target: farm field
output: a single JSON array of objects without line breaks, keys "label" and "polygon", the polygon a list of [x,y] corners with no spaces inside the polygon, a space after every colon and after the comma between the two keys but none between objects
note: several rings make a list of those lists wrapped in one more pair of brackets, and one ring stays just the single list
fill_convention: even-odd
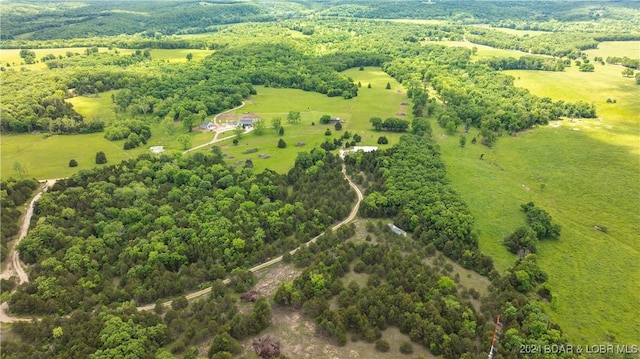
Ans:
[{"label": "farm field", "polygon": [[[427,42],[427,44],[434,43],[452,47],[476,48],[477,52],[471,56],[474,61],[495,57],[510,57],[517,58],[528,55],[527,53],[518,51],[504,49],[500,49],[484,45],[474,43],[466,41],[440,41],[436,42]],[[538,56],[545,56],[543,55],[535,55]]]},{"label": "farm field", "polygon": [[[598,342],[634,343],[640,336],[640,330],[630,313],[638,313],[640,300],[640,236],[640,131],[640,107],[632,79],[623,78],[617,65],[596,66],[595,73],[580,73],[573,67],[564,72],[509,71],[518,79],[515,84],[530,89],[534,94],[559,100],[595,102],[600,119],[583,120],[567,119],[521,133],[517,137],[503,136],[493,149],[468,143],[465,148],[459,148],[458,135],[447,136],[442,128],[434,126],[450,179],[471,209],[481,234],[480,248],[493,257],[497,268],[503,271],[516,260],[499,241],[525,222],[519,205],[531,201],[549,212],[555,221],[563,227],[558,241],[541,241],[538,247],[538,259],[541,266],[548,274],[553,293],[558,299],[555,305],[546,304],[548,312],[575,343]],[[608,234],[593,229],[595,225],[608,227]],[[617,104],[606,104],[607,97],[617,98]],[[478,131],[473,128],[466,137],[478,136]]]},{"label": "farm field", "polygon": [[[83,54],[88,47],[73,47],[71,48],[56,48],[32,49],[36,54],[37,63],[31,64],[24,64],[23,60],[19,55],[20,49],[2,49],[0,52],[0,63],[2,66],[23,68],[34,70],[40,70],[47,69],[46,62],[40,62],[41,58],[52,53],[56,57],[61,56],[65,57],[68,51],[74,54]],[[170,62],[187,62],[186,55],[190,52],[193,56],[192,61],[199,61],[214,52],[212,50],[190,49],[150,49],[151,59]],[[136,51],[132,49],[117,49],[119,55],[130,55]],[[101,47],[98,51],[102,52],[115,51],[116,49],[110,50],[105,47]]]},{"label": "farm field", "polygon": [[[267,128],[264,135],[259,136],[254,133],[244,134],[237,145],[233,145],[231,139],[217,144],[225,153],[231,156],[228,161],[242,166],[247,159],[251,159],[257,171],[261,171],[267,168],[280,172],[286,172],[292,167],[298,152],[310,150],[317,147],[327,139],[331,140],[340,136],[346,131],[363,136],[360,145],[376,146],[378,137],[385,135],[389,140],[389,144],[380,147],[387,147],[397,143],[401,134],[386,132],[374,132],[368,120],[375,116],[383,118],[395,116],[397,112],[409,112],[408,107],[400,104],[408,99],[400,84],[378,68],[365,68],[365,72],[354,69],[347,70],[345,74],[353,79],[355,83],[361,82],[362,86],[357,97],[347,100],[340,97],[331,98],[321,94],[291,89],[276,89],[257,86],[258,95],[252,97],[243,108],[235,111],[235,116],[227,117],[226,121],[233,122],[244,113],[255,113],[266,122],[266,126],[271,126],[271,120],[275,117],[280,117],[285,131],[284,136],[278,136],[272,128]],[[343,119],[343,129],[335,132],[334,125],[319,125],[319,118],[325,114]],[[298,124],[288,124],[286,118],[289,111],[301,111],[302,122]],[[281,137],[288,146],[284,149],[277,148],[277,143]],[[391,83],[393,89],[385,90],[387,82]],[[330,129],[332,136],[324,136],[326,129]],[[304,146],[296,147],[297,142],[305,142]],[[253,153],[245,153],[249,149],[258,149]],[[258,155],[269,155],[266,160]],[[372,85],[371,89],[367,88],[368,83]]]},{"label": "farm field", "polygon": [[586,50],[585,53],[591,56],[599,56],[605,59],[608,57],[623,57],[625,56],[633,58],[633,57],[638,58],[640,55],[640,41],[608,41],[599,43],[597,49]]},{"label": "farm field", "polygon": [[[268,128],[262,137],[251,133],[244,135],[237,146],[233,145],[231,139],[218,143],[224,152],[233,157],[228,159],[230,163],[244,164],[245,160],[251,158],[258,172],[268,168],[280,172],[286,172],[292,167],[298,152],[307,151],[318,146],[327,139],[331,140],[347,130],[353,134],[358,133],[363,137],[361,145],[375,145],[379,136],[384,135],[389,139],[388,147],[397,142],[401,134],[373,132],[368,118],[376,116],[383,118],[394,116],[399,111],[409,111],[401,104],[407,98],[399,83],[377,68],[367,68],[366,71],[349,70],[344,73],[363,84],[358,97],[348,100],[338,97],[330,98],[321,94],[299,90],[258,87],[258,94],[243,108],[236,111],[237,117],[244,112],[258,113],[269,125],[273,117],[281,117],[285,130],[283,140],[288,144],[286,149],[276,148],[279,138],[273,129]],[[177,123],[175,134],[170,136],[159,124],[151,123],[152,136],[146,146],[126,151],[121,148],[125,140],[112,142],[103,138],[103,133],[76,135],[62,135],[45,137],[41,134],[23,134],[2,136],[2,178],[18,175],[12,168],[17,160],[27,167],[28,175],[39,179],[65,177],[83,169],[95,167],[94,159],[96,151],[104,151],[111,164],[136,156],[147,151],[149,146],[164,145],[167,151],[182,151],[182,145],[178,143],[177,137],[185,132]],[[107,122],[115,119],[111,98],[112,90],[95,96],[81,96],[69,99],[76,110],[88,119],[101,118]],[[342,132],[338,135],[332,125],[319,125],[318,120],[324,113],[344,120]],[[195,131],[187,134],[192,138],[192,147],[206,143],[213,139],[214,133]],[[293,125],[286,123],[286,117],[289,111],[301,111],[302,123]],[[79,167],[68,168],[68,161],[73,158],[78,161]],[[245,150],[257,148],[258,152],[246,155]],[[323,135],[327,127],[331,130],[332,136]],[[391,90],[384,89],[388,81],[393,85]],[[295,147],[297,142],[306,142],[304,147]],[[260,153],[270,155],[268,159],[259,158]],[[372,86],[371,90],[366,87],[369,82]],[[233,134],[225,133],[222,138]],[[310,122],[317,122],[314,127]]]}]

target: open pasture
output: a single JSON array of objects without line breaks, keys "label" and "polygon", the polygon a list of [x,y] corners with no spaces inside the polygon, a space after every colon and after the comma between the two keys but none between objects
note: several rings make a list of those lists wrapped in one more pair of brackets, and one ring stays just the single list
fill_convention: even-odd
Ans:
[{"label": "open pasture", "polygon": [[[508,57],[519,58],[522,56],[530,55],[526,53],[519,51],[503,49],[500,49],[484,45],[474,43],[466,41],[438,41],[436,42],[426,42],[426,44],[434,43],[452,47],[456,47],[475,48],[477,49],[476,53],[471,56],[472,60],[478,60],[490,58],[495,57]],[[543,55],[535,55],[538,56],[545,56]]]},{"label": "open pasture", "polygon": [[[480,145],[478,130],[473,128],[467,136],[467,146],[461,149],[458,143],[459,133],[449,137],[438,125],[434,128],[451,181],[469,206],[477,222],[481,249],[493,257],[497,268],[503,271],[512,265],[516,258],[502,246],[501,240],[526,222],[519,205],[531,201],[550,213],[554,220],[563,227],[560,240],[542,240],[538,246],[538,261],[547,274],[558,303],[546,305],[549,313],[575,343],[602,342],[633,344],[640,336],[640,329],[632,313],[638,313],[640,300],[640,196],[640,104],[637,100],[637,86],[632,79],[623,78],[619,66],[597,65],[595,73],[582,73],[573,67],[564,72],[508,71],[517,79],[515,84],[530,89],[535,95],[551,97],[555,100],[575,101],[579,100],[596,103],[599,119],[565,119],[546,126],[519,133],[517,137],[503,135],[493,150]],[[595,230],[593,226],[608,227],[608,233]],[[606,104],[607,97],[618,99],[616,104]],[[479,143],[474,145],[469,142],[475,135]]]},{"label": "open pasture", "polygon": [[[377,68],[366,68],[364,72],[354,68],[344,72],[356,82],[362,83],[358,96],[348,101],[339,96],[331,98],[321,94],[299,90],[257,87],[258,94],[250,99],[244,107],[235,111],[234,119],[239,117],[244,113],[255,113],[266,122],[267,128],[264,135],[259,136],[254,133],[244,134],[237,145],[233,145],[231,139],[218,143],[222,150],[233,158],[228,158],[229,163],[243,164],[247,159],[251,159],[257,171],[267,168],[280,172],[286,172],[292,167],[298,152],[307,151],[322,144],[325,140],[339,137],[348,130],[352,135],[358,133],[362,138],[360,145],[376,146],[378,137],[386,135],[390,144],[382,147],[387,147],[397,142],[402,134],[396,133],[373,131],[368,119],[378,116],[384,119],[392,116],[403,117],[396,114],[400,112],[410,112],[409,106],[400,105],[407,100],[405,91],[398,82]],[[325,114],[341,118],[343,127],[341,131],[336,131],[333,125],[319,125],[319,118]],[[286,118],[289,111],[300,111],[302,120],[300,124],[288,124]],[[271,120],[275,117],[280,117],[285,133],[280,137],[271,126]],[[288,145],[285,149],[278,148],[277,145],[280,138]],[[391,83],[393,89],[385,90],[387,82]],[[324,135],[327,128],[332,132],[331,136]],[[304,142],[305,146],[295,147],[298,142]],[[245,153],[251,149],[259,150],[252,153]],[[367,88],[368,83],[372,85],[371,89]],[[268,158],[260,158],[267,154]]]},{"label": "open pasture", "polygon": [[619,57],[640,58],[640,41],[608,41],[606,42],[602,42],[598,44],[598,48],[584,51],[587,54],[591,57],[599,56],[605,59],[608,57]]},{"label": "open pasture", "polygon": [[[518,70],[506,71],[510,75],[514,76],[516,85],[527,89],[537,96],[545,96],[556,100],[573,101],[584,101],[596,104],[596,111],[599,119],[595,121],[587,120],[562,121],[556,125],[566,126],[583,131],[596,139],[614,144],[627,146],[631,152],[640,155],[640,102],[638,98],[639,86],[635,84],[635,79],[622,76],[623,67],[609,64],[603,65],[595,64],[595,72],[581,72],[574,66],[568,68],[563,72],[551,72]],[[615,103],[607,103],[607,99],[615,100]]]},{"label": "open pasture", "polygon": [[[214,133],[196,131],[187,133],[177,122],[175,132],[172,136],[160,124],[150,123],[152,136],[146,145],[133,149],[125,151],[123,147],[125,140],[113,141],[106,140],[103,133],[69,135],[23,134],[2,135],[1,141],[1,170],[0,174],[1,178],[17,177],[18,173],[13,168],[16,161],[26,167],[28,176],[40,179],[66,177],[80,170],[95,167],[95,154],[99,151],[104,151],[111,165],[149,151],[150,146],[164,145],[166,151],[182,152],[184,146],[177,141],[178,135],[185,134],[191,137],[191,147],[206,143],[213,139]],[[69,99],[77,111],[89,120],[96,119],[103,119],[107,124],[116,118],[112,108],[110,91],[97,96],[79,97]],[[74,168],[67,167],[70,159],[76,159],[79,165]]]}]

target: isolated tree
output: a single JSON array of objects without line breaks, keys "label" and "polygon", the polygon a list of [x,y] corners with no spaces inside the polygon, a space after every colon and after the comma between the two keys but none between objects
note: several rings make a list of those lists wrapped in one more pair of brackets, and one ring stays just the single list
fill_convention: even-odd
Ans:
[{"label": "isolated tree", "polygon": [[301,122],[301,115],[299,111],[289,111],[288,115],[287,116],[287,122],[292,124],[296,124]]},{"label": "isolated tree", "polygon": [[191,53],[187,53],[186,57],[187,61],[191,61],[193,57],[193,54]]},{"label": "isolated tree", "polygon": [[353,137],[353,141],[357,143],[361,142],[362,139],[360,135],[358,134],[354,134]]},{"label": "isolated tree", "polygon": [[446,123],[446,127],[447,131],[450,135],[454,133],[455,133],[456,129],[456,125],[454,121],[449,121]]},{"label": "isolated tree", "polygon": [[380,144],[388,144],[388,139],[384,136],[382,136],[378,138],[377,143]]},{"label": "isolated tree", "polygon": [[20,161],[15,161],[13,164],[13,170],[18,173],[18,174],[20,178],[24,178],[28,173],[26,165],[25,165]]},{"label": "isolated tree", "polygon": [[190,148],[192,143],[192,141],[191,137],[185,134],[178,136],[177,141],[183,146],[183,150],[186,150]]},{"label": "isolated tree", "polygon": [[361,65],[359,68],[359,71],[364,71],[364,66]]},{"label": "isolated tree", "polygon": [[322,124],[329,124],[331,119],[331,116],[327,114],[325,114],[320,118],[319,123]]},{"label": "isolated tree", "polygon": [[171,136],[175,134],[176,127],[173,118],[172,118],[168,116],[162,121],[161,125],[165,130],[167,134]]},{"label": "isolated tree", "polygon": [[256,120],[258,121],[254,121],[253,125],[254,129],[254,133],[259,136],[262,136],[265,132],[266,125],[264,121],[262,120]]},{"label": "isolated tree", "polygon": [[234,133],[237,139],[240,139],[244,133],[245,130],[243,126],[241,125],[239,125],[234,128]]},{"label": "isolated tree", "polygon": [[631,68],[626,68],[622,71],[622,75],[626,77],[633,77],[634,75],[634,70]]},{"label": "isolated tree", "polygon": [[358,87],[362,87],[362,85],[360,81],[358,83]]},{"label": "isolated tree", "polygon": [[106,154],[102,151],[100,151],[96,153],[95,162],[97,164],[103,164],[107,163],[107,159]]},{"label": "isolated tree", "polygon": [[327,128],[324,134],[326,136],[331,136],[331,132],[330,129]]},{"label": "isolated tree", "polygon": [[71,159],[69,162],[69,167],[77,167],[78,165],[77,161],[75,159]]},{"label": "isolated tree", "polygon": [[275,130],[277,134],[281,127],[281,118],[279,117],[274,117],[273,119],[272,117],[271,124],[274,129],[276,129]]},{"label": "isolated tree", "polygon": [[371,89],[372,87],[370,83],[368,83],[367,88]]},{"label": "isolated tree", "polygon": [[391,89],[391,85],[390,82],[388,82],[385,88],[386,89],[388,90]]},{"label": "isolated tree", "polygon": [[286,142],[281,138],[280,140],[279,138],[278,144],[278,148],[286,148]]},{"label": "isolated tree", "polygon": [[464,148],[466,144],[466,137],[463,133],[463,135],[461,135],[459,141],[460,147],[463,147]]},{"label": "isolated tree", "polygon": [[232,142],[234,146],[235,145],[238,145],[239,141],[237,138],[234,138]]},{"label": "isolated tree", "polygon": [[371,117],[369,121],[372,125],[376,131],[378,131],[382,130],[383,126],[383,120],[379,117]]},{"label": "isolated tree", "polygon": [[281,136],[283,136],[285,132],[284,128],[282,127],[280,127],[278,131],[278,135]]},{"label": "isolated tree", "polygon": [[337,122],[334,127],[335,127],[336,132],[337,131],[340,131],[342,128],[342,126],[340,122]]}]

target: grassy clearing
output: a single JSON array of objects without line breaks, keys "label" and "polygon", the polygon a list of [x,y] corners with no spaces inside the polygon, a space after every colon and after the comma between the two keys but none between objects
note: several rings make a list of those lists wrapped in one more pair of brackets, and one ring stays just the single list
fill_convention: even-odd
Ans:
[{"label": "grassy clearing", "polygon": [[[330,98],[320,94],[298,90],[265,88],[258,88],[259,94],[243,108],[237,111],[237,116],[244,112],[256,112],[269,123],[274,116],[282,117],[285,129],[284,141],[288,144],[286,149],[276,148],[279,137],[271,128],[262,137],[251,134],[244,135],[237,147],[229,140],[219,143],[224,152],[232,156],[230,163],[242,163],[251,157],[257,170],[269,168],[283,173],[292,167],[298,151],[307,151],[320,145],[327,138],[332,139],[339,136],[333,126],[311,126],[311,122],[316,121],[325,113],[344,119],[342,132],[348,130],[353,133],[361,133],[363,145],[375,145],[378,137],[384,134],[389,140],[390,146],[398,141],[400,134],[379,133],[372,130],[368,121],[370,117],[377,116],[384,118],[393,116],[404,107],[399,104],[406,100],[406,95],[402,90],[400,84],[378,69],[371,68],[364,71],[350,70],[345,73],[357,82],[361,81],[364,85],[356,99]],[[1,174],[3,178],[17,175],[12,166],[17,160],[27,167],[29,175],[40,179],[66,177],[82,169],[95,167],[95,152],[104,150],[110,163],[115,163],[144,153],[150,146],[163,145],[167,151],[181,151],[183,146],[176,141],[177,137],[185,132],[177,123],[175,135],[169,135],[159,124],[151,123],[152,136],[146,146],[126,151],[122,149],[124,141],[110,142],[103,138],[103,134],[71,135],[46,137],[40,134],[4,135],[1,140]],[[117,117],[112,110],[111,91],[96,96],[78,97],[69,100],[78,112],[89,119],[101,118],[108,122]],[[195,131],[187,134],[192,138],[192,147],[209,142],[213,137],[214,133]],[[301,111],[303,123],[294,125],[286,124],[286,116],[289,111]],[[79,167],[69,168],[68,163],[71,158],[78,160]],[[258,152],[250,154],[243,153],[249,148],[258,148]],[[325,128],[331,128],[332,136],[324,136]],[[269,159],[258,158],[259,153],[271,155]],[[296,142],[307,142],[304,147],[295,147]],[[392,84],[392,90],[384,90],[387,82]],[[373,84],[371,89],[365,88],[368,83]]]},{"label": "grassy clearing", "polygon": [[193,55],[192,61],[198,61],[203,59],[214,52],[212,50],[190,49],[154,49],[150,51],[152,59],[170,62],[187,62],[186,56],[190,53]]},{"label": "grassy clearing", "polygon": [[[564,120],[561,124],[584,131],[591,137],[612,144],[628,146],[630,151],[640,155],[640,114],[640,102],[638,98],[639,86],[635,84],[635,79],[622,77],[622,67],[613,65],[602,65],[596,64],[595,72],[591,73],[579,72],[575,66],[568,68],[563,72],[551,72],[516,70],[506,72],[516,78],[515,85],[529,89],[534,94],[540,96],[548,96],[555,100],[576,101],[580,100],[590,102],[595,104],[600,121],[576,121],[572,123]],[[615,99],[616,103],[611,104],[606,102],[608,98]],[[600,131],[605,128],[609,131]]]},{"label": "grassy clearing", "polygon": [[496,27],[492,27],[489,25],[477,25],[477,27],[488,28],[492,30],[500,31],[508,34],[515,35],[521,37],[526,37],[524,36],[531,37],[538,36],[538,35],[550,33],[551,32],[546,31],[526,30],[522,30],[506,28]]},{"label": "grassy clearing", "polygon": [[632,58],[640,58],[640,41],[610,41],[608,42],[603,42],[599,43],[597,49],[583,51],[591,57],[591,58],[597,56],[603,57],[605,59],[610,56],[615,57],[622,57],[626,56]]},{"label": "grassy clearing", "polygon": [[66,101],[72,104],[74,108],[78,113],[82,114],[85,119],[90,120],[103,120],[106,124],[117,118],[114,110],[116,106],[112,101],[111,96],[116,94],[119,90],[110,90],[97,95],[79,96],[68,99]]},{"label": "grassy clearing", "polygon": [[[46,62],[41,62],[41,58],[47,55],[52,54],[57,57],[61,56],[66,57],[67,51],[75,54],[84,54],[86,47],[72,47],[70,48],[60,48],[38,49],[32,49],[36,54],[37,63],[27,65],[19,55],[20,49],[4,49],[0,50],[0,65],[10,68],[19,67],[34,70],[42,70],[47,69]],[[150,49],[151,59],[170,62],[187,62],[186,56],[189,52],[193,55],[192,61],[198,61],[213,53],[213,50],[189,49]],[[133,49],[117,49],[118,53],[123,56],[132,54],[137,50]],[[100,52],[116,51],[116,49],[110,50],[106,48],[99,48]]]},{"label": "grassy clearing", "polygon": [[[364,72],[353,69],[344,72],[356,82],[362,84],[358,97],[348,100],[338,97],[330,98],[320,94],[298,90],[257,87],[258,94],[248,101],[246,106],[236,111],[234,119],[227,119],[232,122],[245,112],[258,114],[270,126],[272,118],[281,117],[285,132],[283,139],[288,146],[284,149],[277,148],[279,137],[270,127],[262,137],[251,133],[242,136],[237,147],[229,140],[217,144],[230,156],[229,162],[241,165],[248,159],[252,160],[256,169],[260,171],[267,168],[280,172],[286,172],[292,167],[298,152],[311,150],[326,140],[341,136],[344,131],[361,134],[363,140],[361,145],[376,145],[377,138],[384,134],[389,140],[389,145],[381,147],[391,146],[399,140],[400,134],[373,131],[369,123],[370,118],[376,116],[383,118],[394,116],[399,112],[410,112],[406,106],[401,106],[402,102],[407,101],[406,94],[399,83],[377,68],[366,68]],[[319,125],[319,118],[325,114],[343,119],[343,129],[336,132],[333,125]],[[292,125],[285,122],[288,111],[301,111],[302,123]],[[323,135],[327,127],[332,133],[331,137]],[[246,150],[258,148],[256,153],[246,154]],[[307,144],[299,148],[294,146],[300,141]],[[385,90],[387,82],[391,83],[393,89]],[[269,155],[267,159],[260,158],[259,155]],[[372,85],[371,89],[367,88],[368,83]]]},{"label": "grassy clearing", "polygon": [[[83,47],[72,47],[70,48],[61,48],[39,49],[33,49],[36,55],[37,63],[26,65],[23,60],[19,55],[21,49],[4,49],[0,50],[0,64],[3,66],[12,65],[9,67],[22,67],[30,69],[47,69],[46,63],[40,61],[42,57],[51,54],[55,55],[56,57],[61,56],[65,57],[67,52],[70,52],[74,54],[83,54],[87,48]],[[106,51],[106,48],[101,50]]]},{"label": "grassy clearing", "polygon": [[[477,48],[477,52],[471,57],[474,61],[495,57],[508,57],[519,58],[522,56],[530,55],[524,52],[504,49],[499,49],[466,41],[438,41],[436,42],[426,42],[425,44],[433,43],[447,46],[454,47]],[[538,56],[545,56],[543,55],[535,55]]]},{"label": "grassy clearing", "polygon": [[[492,256],[499,270],[507,269],[515,259],[499,241],[525,222],[518,205],[531,201],[548,211],[563,228],[559,241],[543,241],[539,246],[539,263],[549,275],[549,281],[559,300],[557,306],[546,309],[574,342],[597,342],[632,343],[640,337],[640,329],[629,313],[637,313],[640,300],[640,237],[640,174],[640,146],[637,93],[637,87],[619,74],[619,67],[597,65],[595,73],[580,73],[573,67],[562,73],[519,71],[508,72],[518,78],[517,84],[528,88],[537,95],[573,101],[595,101],[601,120],[565,120],[522,133],[517,137],[503,136],[494,149],[468,143],[465,149],[458,146],[458,135],[448,136],[436,126],[435,131],[451,181],[470,207],[481,233],[480,244],[482,250]],[[610,232],[603,233],[593,229],[594,225],[607,226]],[[605,104],[607,96],[617,98],[617,104]],[[468,139],[477,136],[477,130],[471,130]],[[478,158],[484,153],[484,161]]]},{"label": "grassy clearing", "polygon": [[[152,136],[146,145],[128,151],[123,150],[124,140],[110,142],[104,138],[102,133],[75,135],[65,135],[47,136],[38,134],[3,135],[1,141],[1,176],[5,178],[18,175],[13,169],[14,163],[18,161],[28,168],[28,175],[40,179],[66,177],[82,169],[89,169],[95,167],[95,152],[104,151],[111,165],[126,159],[133,158],[148,151],[149,146],[164,145],[166,151],[179,152],[183,150],[182,144],[177,141],[177,137],[182,134],[186,134],[191,137],[192,146],[203,144],[213,139],[214,134],[196,131],[187,134],[177,123],[175,134],[169,135],[165,128],[156,123],[150,123]],[[79,96],[68,100],[78,112],[88,119],[101,119],[108,123],[116,119],[110,95],[116,91],[110,91],[94,96]],[[78,162],[79,166],[75,168],[68,168],[68,161],[73,158]]]}]

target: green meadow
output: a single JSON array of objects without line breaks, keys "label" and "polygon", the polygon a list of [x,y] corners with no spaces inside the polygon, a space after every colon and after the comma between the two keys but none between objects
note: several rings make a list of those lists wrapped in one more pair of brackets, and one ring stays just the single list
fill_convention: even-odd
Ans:
[{"label": "green meadow", "polygon": [[[356,83],[360,82],[362,86],[357,97],[347,100],[340,97],[331,98],[321,94],[292,89],[268,88],[260,86],[256,87],[258,94],[249,99],[244,107],[235,111],[235,115],[225,121],[233,122],[244,113],[255,113],[270,127],[272,118],[280,117],[285,131],[282,137],[278,136],[273,128],[267,128],[264,135],[259,136],[254,133],[244,134],[235,146],[230,139],[216,144],[230,157],[228,161],[242,166],[247,159],[251,159],[256,169],[260,171],[266,168],[280,172],[286,172],[292,167],[298,152],[307,151],[322,144],[325,140],[340,137],[346,130],[353,134],[359,134],[362,138],[360,145],[376,146],[378,138],[383,135],[388,138],[389,144],[380,147],[388,147],[397,142],[402,134],[373,131],[368,120],[373,117],[385,118],[395,116],[400,112],[410,113],[409,107],[400,104],[407,101],[406,93],[399,83],[378,68],[367,68],[363,71],[351,69],[344,72]],[[325,114],[340,118],[343,126],[342,131],[336,131],[333,125],[319,125],[319,118]],[[288,124],[286,118],[289,111],[300,111],[302,120],[299,124]],[[276,147],[281,137],[288,146],[283,149]],[[331,136],[324,136],[326,129],[331,130]],[[385,90],[387,82],[391,83],[392,89]],[[298,147],[295,145],[302,142],[306,145]],[[251,153],[246,152],[254,149],[258,151]],[[260,155],[266,155],[270,158],[261,158]],[[371,88],[366,87],[371,82]]]},{"label": "green meadow", "polygon": [[[520,133],[515,137],[503,135],[493,149],[469,142],[479,131],[471,129],[465,149],[460,147],[458,141],[460,133],[449,137],[442,128],[434,126],[451,181],[467,203],[476,219],[481,249],[493,257],[497,268],[504,272],[516,259],[501,244],[501,239],[526,222],[519,205],[530,200],[549,212],[555,221],[563,227],[560,240],[542,240],[538,247],[538,259],[541,266],[549,275],[549,282],[558,302],[546,305],[549,314],[575,344],[606,343],[635,344],[640,336],[637,315],[640,298],[640,168],[640,103],[637,99],[638,87],[633,80],[622,77],[620,67],[608,65],[596,65],[595,73],[581,73],[574,67],[561,72],[509,71],[516,79],[516,85],[530,89],[535,95],[551,97],[555,100],[595,102],[600,119],[567,119]],[[607,234],[594,229],[595,225],[608,228]],[[616,104],[606,104],[607,97],[616,98]]]},{"label": "green meadow", "polygon": [[[24,68],[34,70],[42,70],[47,69],[46,62],[41,62],[41,58],[47,55],[52,54],[57,57],[61,56],[65,57],[68,51],[74,54],[83,54],[87,48],[85,47],[75,47],[71,48],[58,48],[32,49],[36,54],[36,58],[37,62],[33,64],[24,64],[23,60],[19,55],[20,49],[0,49],[0,65],[10,68],[15,67]],[[169,62],[186,62],[188,53],[192,54],[192,61],[198,61],[213,53],[213,50],[189,49],[150,49],[151,59]],[[132,49],[117,49],[119,55],[129,55],[137,51]],[[100,52],[116,51],[116,49],[110,50],[106,48],[99,48]]]},{"label": "green meadow", "polygon": [[[277,147],[279,137],[273,129],[267,128],[264,136],[258,136],[253,133],[243,135],[236,147],[230,139],[217,143],[229,157],[228,162],[242,164],[250,158],[258,171],[268,168],[284,173],[292,167],[298,152],[310,150],[328,139],[341,136],[344,131],[361,134],[363,140],[361,145],[375,145],[379,136],[384,135],[390,140],[386,148],[397,142],[401,134],[372,131],[368,118],[376,116],[383,118],[395,116],[397,112],[409,112],[408,107],[400,104],[406,100],[406,94],[399,83],[377,68],[368,68],[364,71],[349,70],[344,73],[363,85],[357,98],[349,100],[338,97],[330,98],[321,94],[299,90],[258,87],[258,94],[248,101],[245,107],[236,111],[236,118],[244,112],[256,113],[270,125],[272,117],[281,117],[285,130],[283,140],[288,144],[284,150]],[[1,141],[1,176],[5,178],[19,175],[13,168],[16,161],[26,167],[28,176],[40,179],[66,177],[82,169],[95,167],[95,152],[104,151],[110,164],[147,152],[150,146],[163,145],[167,151],[182,151],[183,147],[177,140],[178,135],[186,133],[191,137],[192,147],[206,143],[213,139],[214,133],[195,131],[188,133],[177,123],[175,133],[171,136],[161,125],[151,122],[152,136],[147,145],[127,151],[123,150],[124,140],[111,142],[103,138],[103,133],[76,135],[60,135],[48,136],[41,134],[3,135]],[[101,119],[108,123],[118,118],[112,108],[111,95],[116,91],[110,91],[94,96],[80,96],[68,100],[78,112],[88,119]],[[319,125],[318,120],[324,113],[343,119],[343,129],[337,133],[332,125]],[[289,111],[301,111],[302,123],[293,125],[286,123],[286,117]],[[68,168],[69,159],[75,159],[80,165],[75,168]],[[331,136],[323,135],[327,127],[333,132]],[[258,152],[246,154],[247,149],[257,148]],[[391,82],[392,90],[385,90],[387,82]],[[295,147],[297,142],[306,142],[303,147]],[[221,135],[221,139],[234,134],[230,132]],[[270,155],[267,159],[259,158],[261,154]],[[373,88],[366,88],[370,82]],[[209,151],[208,147],[201,151]]]},{"label": "green meadow", "polygon": [[640,41],[609,41],[607,42],[603,42],[598,44],[598,48],[584,51],[591,57],[594,56],[599,56],[605,59],[608,57],[621,57],[625,56],[636,59],[640,57]]},{"label": "green meadow", "polygon": [[[476,53],[472,57],[473,61],[474,60],[486,59],[494,57],[510,57],[517,58],[528,55],[527,53],[518,51],[504,49],[500,49],[484,45],[472,43],[467,41],[438,41],[433,43],[439,44],[447,46],[454,47],[476,48]],[[537,55],[540,56],[545,56],[543,55]]]}]

